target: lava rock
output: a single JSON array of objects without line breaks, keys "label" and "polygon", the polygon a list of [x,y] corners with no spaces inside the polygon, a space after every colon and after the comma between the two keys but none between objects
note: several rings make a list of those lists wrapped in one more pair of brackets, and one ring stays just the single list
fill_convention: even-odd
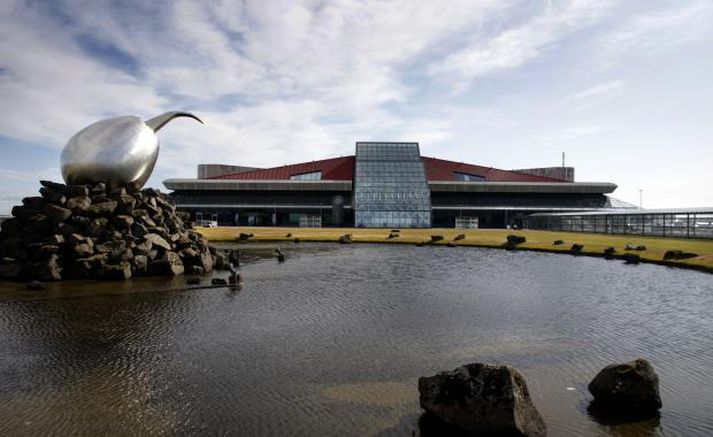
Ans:
[{"label": "lava rock", "polygon": [[145,255],[135,255],[132,259],[131,263],[132,265],[132,274],[135,276],[141,276],[147,274],[148,270],[148,257]]},{"label": "lava rock", "polygon": [[129,215],[118,215],[113,217],[112,222],[117,229],[129,229],[134,223],[134,218]]},{"label": "lava rock", "polygon": [[476,363],[471,363],[449,372],[443,372],[433,376],[419,378],[418,385],[421,406],[427,413],[435,416],[447,424],[455,426],[469,433],[494,433],[533,437],[546,435],[546,425],[531,400],[526,383],[521,374],[511,367]]},{"label": "lava rock", "polygon": [[116,208],[118,202],[109,200],[100,203],[92,204],[87,211],[90,215],[100,217],[110,217]]},{"label": "lava rock", "polygon": [[608,247],[608,248],[604,250],[604,258],[608,260],[610,260],[614,258],[614,253],[615,255],[616,249],[613,247]]},{"label": "lava rock", "polygon": [[20,274],[22,270],[22,264],[13,260],[3,260],[0,264],[0,279],[13,279],[17,278]]},{"label": "lava rock", "polygon": [[639,264],[640,260],[640,256],[637,254],[627,253],[622,256],[626,264]]},{"label": "lava rock", "polygon": [[694,253],[685,252],[680,250],[669,250],[663,255],[663,260],[681,260],[693,258],[698,256],[698,254]]},{"label": "lava rock", "polygon": [[71,248],[72,253],[78,258],[88,257],[94,253],[94,244],[92,239],[79,234],[74,233],[69,236],[68,241]]},{"label": "lava rock", "polygon": [[99,277],[103,279],[114,280],[125,280],[131,278],[132,273],[131,264],[128,262],[123,262],[114,265],[110,264],[103,265],[98,272]]},{"label": "lava rock", "polygon": [[162,249],[168,251],[172,250],[172,246],[162,237],[155,233],[149,233],[144,236],[145,241],[149,241],[152,243],[152,247],[156,248],[157,247]]},{"label": "lava rock", "polygon": [[74,212],[85,212],[90,208],[91,204],[91,199],[86,196],[81,196],[79,197],[70,197],[66,202],[65,207],[68,208]]},{"label": "lava rock", "polygon": [[653,367],[647,360],[640,358],[630,362],[609,365],[602,369],[588,385],[588,389],[594,397],[594,402],[601,406],[619,410],[657,412],[662,406],[659,390],[659,379]]},{"label": "lava rock", "polygon": [[148,267],[149,274],[153,275],[168,276],[173,276],[183,274],[185,269],[179,255],[171,251],[165,251],[160,258],[150,263]]}]

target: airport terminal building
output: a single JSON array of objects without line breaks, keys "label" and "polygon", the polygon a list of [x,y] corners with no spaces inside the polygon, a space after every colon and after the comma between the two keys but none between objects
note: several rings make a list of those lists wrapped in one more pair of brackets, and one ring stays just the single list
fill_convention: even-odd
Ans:
[{"label": "airport terminal building", "polygon": [[616,190],[616,184],[604,182],[574,182],[574,168],[563,167],[505,170],[421,156],[418,143],[357,142],[354,155],[269,168],[258,168],[211,164],[198,166],[198,177],[194,179],[168,179],[163,183],[171,191],[178,208],[189,213],[198,223],[207,221],[223,225],[396,228],[455,227],[466,228],[501,228],[510,225],[522,226],[523,218],[533,213],[578,212],[634,207],[606,195]]}]

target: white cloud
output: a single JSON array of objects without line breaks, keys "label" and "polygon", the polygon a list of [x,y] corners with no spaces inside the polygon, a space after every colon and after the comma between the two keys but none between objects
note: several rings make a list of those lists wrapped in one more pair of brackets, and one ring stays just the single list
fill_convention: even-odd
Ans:
[{"label": "white cloud", "polygon": [[617,98],[624,94],[626,87],[624,81],[612,81],[600,84],[587,89],[565,97],[561,102],[562,107],[570,111],[580,111],[604,104]]},{"label": "white cloud", "polygon": [[687,4],[683,2],[677,3],[677,7],[668,10],[644,13],[628,19],[616,29],[604,35],[600,44],[608,54],[632,52],[643,53],[647,52],[654,53],[699,40],[713,33],[713,3],[707,0]]},{"label": "white cloud", "polygon": [[493,38],[485,38],[481,35],[477,35],[468,46],[449,55],[445,59],[433,63],[429,69],[430,74],[436,76],[444,75],[450,80],[468,80],[519,67],[530,61],[541,56],[567,36],[596,22],[609,7],[609,1],[574,0],[561,7],[556,7],[551,4],[541,13],[518,27],[505,30]]}]

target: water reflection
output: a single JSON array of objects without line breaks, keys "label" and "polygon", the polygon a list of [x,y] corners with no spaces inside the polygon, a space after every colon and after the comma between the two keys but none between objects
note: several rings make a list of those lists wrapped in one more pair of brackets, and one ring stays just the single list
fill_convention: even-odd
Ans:
[{"label": "water reflection", "polygon": [[[288,259],[279,265],[268,245],[251,254],[249,247],[240,246],[249,262],[242,263],[243,287],[185,290],[185,279],[149,279],[117,283],[59,283],[40,293],[0,285],[0,418],[0,435],[133,434],[325,435],[336,434],[428,435],[437,431],[428,420],[421,417],[416,386],[417,377],[453,368],[473,360],[513,365],[521,371],[552,435],[658,435],[664,429],[682,434],[709,434],[713,432],[713,399],[706,381],[713,368],[713,288],[708,274],[641,265],[634,268],[595,259],[462,248],[313,245],[282,246]],[[585,386],[604,365],[638,356],[649,357],[660,376],[663,407],[660,418],[625,424],[586,410],[591,400]]]}]

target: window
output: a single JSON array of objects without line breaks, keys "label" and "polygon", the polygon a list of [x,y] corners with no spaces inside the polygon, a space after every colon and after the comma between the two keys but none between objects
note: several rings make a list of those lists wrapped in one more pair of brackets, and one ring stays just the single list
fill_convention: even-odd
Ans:
[{"label": "window", "polygon": [[431,227],[431,213],[430,194],[417,143],[357,143],[355,186],[355,222],[358,227]]},{"label": "window", "polygon": [[485,179],[484,177],[477,175],[467,173],[459,172],[453,172],[456,181],[463,181],[467,182],[476,181],[484,181]]},{"label": "window", "polygon": [[313,172],[298,174],[290,176],[291,181],[292,180],[321,180],[321,171],[317,171]]}]

